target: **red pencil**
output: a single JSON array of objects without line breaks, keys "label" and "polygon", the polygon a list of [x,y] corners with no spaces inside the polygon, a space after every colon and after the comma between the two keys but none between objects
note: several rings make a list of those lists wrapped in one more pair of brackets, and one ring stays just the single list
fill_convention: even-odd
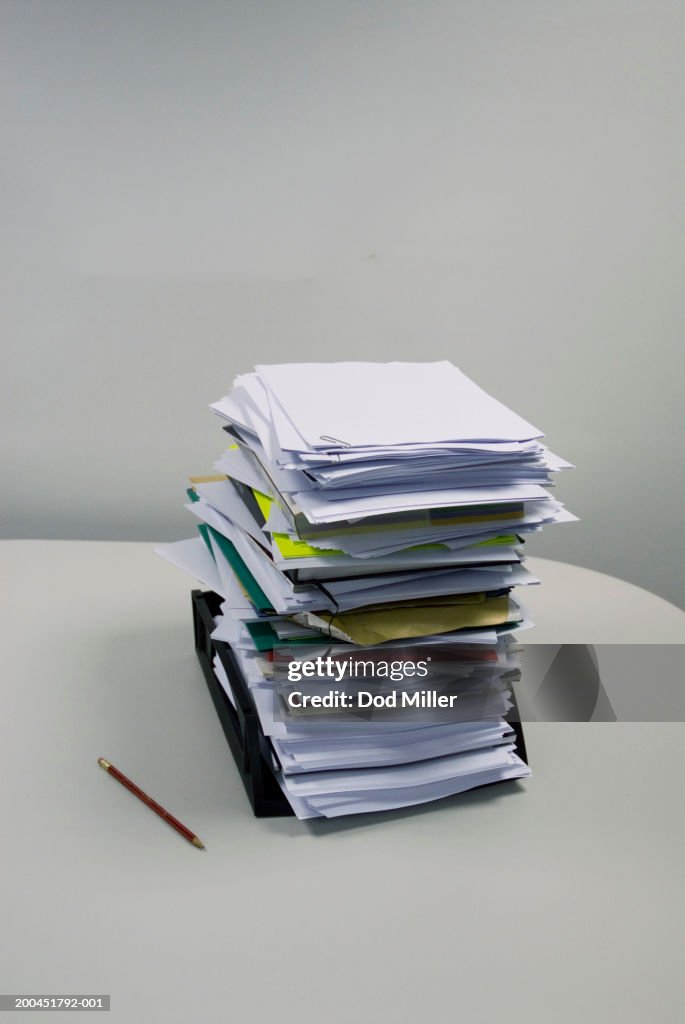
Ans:
[{"label": "red pencil", "polygon": [[195,846],[201,849],[205,849],[204,845],[198,837],[129,779],[114,766],[104,758],[100,757],[97,762],[100,766],[149,807],[185,838]]}]

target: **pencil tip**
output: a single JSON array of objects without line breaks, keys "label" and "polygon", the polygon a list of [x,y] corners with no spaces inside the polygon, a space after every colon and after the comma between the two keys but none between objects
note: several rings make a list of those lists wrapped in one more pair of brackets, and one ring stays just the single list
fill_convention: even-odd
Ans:
[{"label": "pencil tip", "polygon": [[99,766],[106,770],[108,770],[111,765],[105,758],[101,757],[99,759],[98,757],[98,762]]},{"label": "pencil tip", "polygon": [[193,845],[201,849],[206,849],[202,841],[196,836],[192,839],[192,841]]}]

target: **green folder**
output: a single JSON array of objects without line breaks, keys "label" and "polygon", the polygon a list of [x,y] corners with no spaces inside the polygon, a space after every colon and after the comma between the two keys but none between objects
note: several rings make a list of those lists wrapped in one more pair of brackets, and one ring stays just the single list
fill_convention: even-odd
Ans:
[{"label": "green folder", "polygon": [[[249,569],[239,554],[233,543],[217,531],[211,527],[203,526],[213,541],[227,560],[251,603],[261,613],[274,614],[274,610],[271,605],[267,596],[254,578]],[[203,527],[199,526],[200,532],[203,533]]]},{"label": "green folder", "polygon": [[280,639],[269,622],[245,622],[246,627],[258,651],[263,652],[270,651],[277,647],[291,647],[310,645],[321,645],[325,638],[321,635],[312,637],[305,637]]}]

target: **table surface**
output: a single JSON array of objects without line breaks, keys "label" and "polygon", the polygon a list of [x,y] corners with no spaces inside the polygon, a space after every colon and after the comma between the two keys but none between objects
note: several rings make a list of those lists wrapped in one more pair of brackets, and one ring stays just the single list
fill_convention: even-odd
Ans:
[{"label": "table surface", "polygon": [[[14,541],[0,543],[4,715],[0,717],[3,758],[3,923],[0,956],[0,990],[9,993],[111,993],[113,1022],[236,1020],[294,1022],[404,1021],[537,1022],[681,1021],[684,1017],[681,980],[684,732],[683,724],[530,724],[525,728],[534,778],[412,810],[327,823],[253,819],[193,651],[189,581],[155,556],[147,543]],[[683,642],[685,613],[637,587],[584,569],[530,558],[543,583],[528,596],[538,642]],[[108,758],[204,838],[206,853],[189,846],[96,766],[99,755]]]}]

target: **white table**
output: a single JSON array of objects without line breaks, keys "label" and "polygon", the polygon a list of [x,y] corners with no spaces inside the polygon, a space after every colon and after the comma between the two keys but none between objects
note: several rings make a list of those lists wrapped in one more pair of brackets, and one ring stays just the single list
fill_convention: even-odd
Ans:
[{"label": "white table", "polygon": [[[26,541],[0,543],[3,590],[3,915],[0,990],[10,993],[112,993],[111,1022],[372,1022],[524,1022],[528,1023],[682,1021],[681,985],[684,728],[681,724],[528,724],[526,733],[534,777],[529,782],[473,793],[413,811],[308,826],[293,819],[254,820],[193,652],[189,581],[153,555],[148,544]],[[544,585],[529,596],[540,642],[634,642],[681,642],[685,636],[685,613],[638,588],[587,570],[530,558]],[[204,854],[183,841],[96,766],[99,754],[110,759],[199,834],[208,846]],[[65,1012],[58,1020],[84,1019]]]}]

